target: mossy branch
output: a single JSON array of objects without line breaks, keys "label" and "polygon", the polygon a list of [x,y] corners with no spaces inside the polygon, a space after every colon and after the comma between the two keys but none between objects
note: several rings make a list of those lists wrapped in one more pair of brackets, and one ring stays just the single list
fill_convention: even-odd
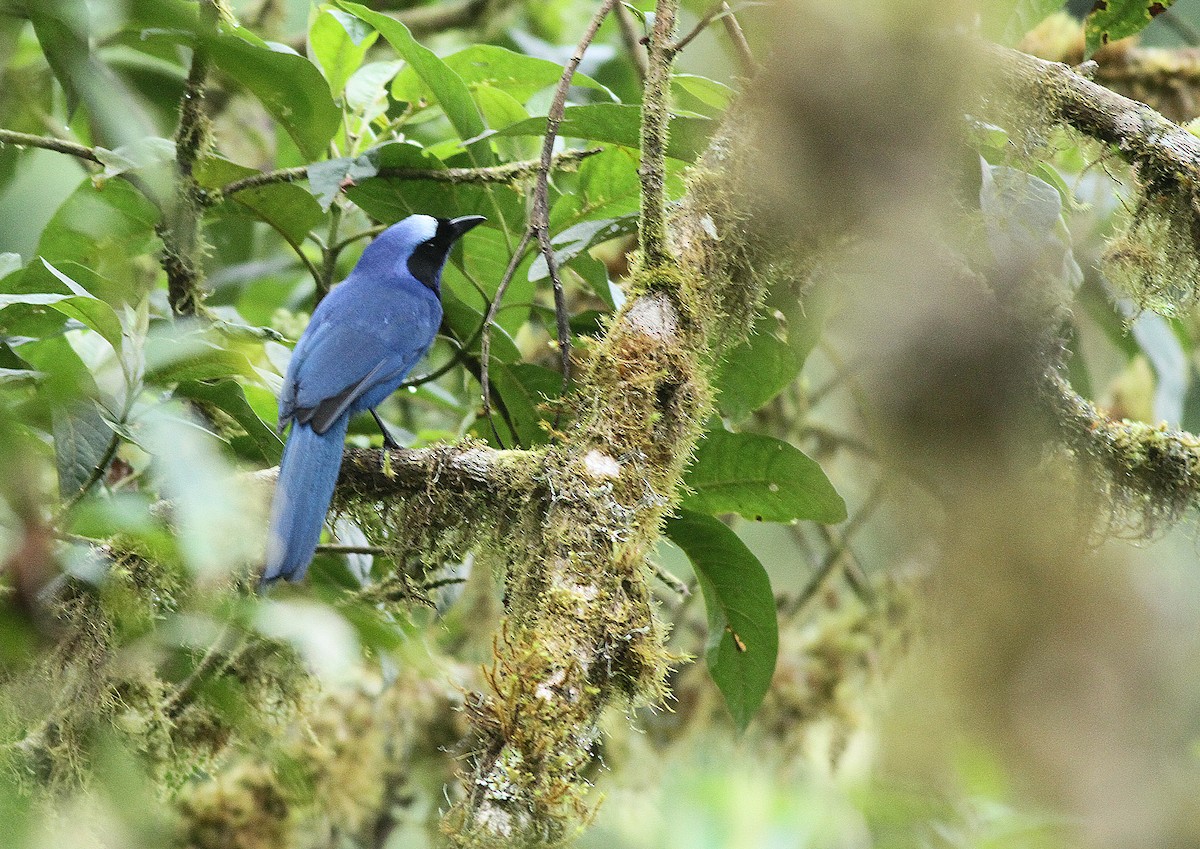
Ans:
[{"label": "mossy branch", "polygon": [[[211,62],[202,36],[198,35],[193,46],[193,54],[180,105],[180,119],[175,135],[177,181],[175,203],[157,229],[163,241],[162,265],[168,277],[168,299],[174,314],[184,316],[195,314],[202,299],[204,278],[201,266],[204,247],[201,231],[204,193],[192,174],[196,161],[207,153],[212,144],[211,127],[205,108],[205,90]],[[206,31],[214,31],[221,12],[215,0],[200,0],[200,27]]]},{"label": "mossy branch", "polygon": [[[1003,113],[1009,103],[1034,107],[1044,125],[1061,124],[1114,148],[1134,168],[1141,197],[1128,226],[1110,245],[1104,259],[1107,277],[1125,288],[1139,305],[1170,315],[1200,298],[1200,164],[1200,140],[1146,105],[1118,94],[1061,65],[998,46],[985,46],[986,55],[994,69],[997,99],[988,105]],[[1024,129],[1010,119],[1008,129],[1018,136]]]},{"label": "mossy branch", "polygon": [[648,43],[648,66],[644,86],[641,135],[642,164],[639,171],[642,187],[642,205],[640,225],[640,245],[643,263],[651,268],[667,265],[672,259],[666,229],[665,161],[669,129],[669,91],[672,66],[678,48],[672,41],[679,4],[673,0],[656,4],[654,24]]}]

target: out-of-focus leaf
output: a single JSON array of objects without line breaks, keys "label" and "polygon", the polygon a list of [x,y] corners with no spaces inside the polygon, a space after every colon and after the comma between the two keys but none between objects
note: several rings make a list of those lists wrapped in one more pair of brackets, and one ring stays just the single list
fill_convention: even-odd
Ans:
[{"label": "out-of-focus leaf", "polygon": [[737,726],[744,730],[770,687],[778,652],[778,628],[774,596],[765,569],[735,533],[717,519],[685,510],[667,522],[665,530],[671,541],[685,552],[693,566],[705,601],[708,621],[707,665]]},{"label": "out-of-focus leaf", "polygon": [[1131,328],[1132,335],[1150,363],[1155,375],[1153,417],[1156,422],[1166,421],[1173,427],[1179,427],[1183,416],[1191,369],[1182,346],[1167,320],[1156,313],[1143,312],[1133,322]]},{"label": "out-of-focus leaf", "polygon": [[172,140],[158,137],[146,137],[113,150],[98,147],[95,151],[104,167],[103,177],[111,178],[127,172],[171,162],[175,157],[175,145]]},{"label": "out-of-focus leaf", "polygon": [[800,519],[831,523],[843,521],[847,516],[845,504],[818,464],[789,443],[763,435],[716,430],[708,433],[697,449],[695,460],[685,476],[685,484],[695,492],[684,497],[683,506],[688,510],[716,515],[733,512],[754,520],[784,522]]},{"label": "out-of-focus leaf", "polygon": [[[355,3],[339,2],[342,8],[376,28],[427,86],[436,98],[461,139],[467,141],[480,136],[486,130],[483,120],[467,86],[459,76],[431,51],[416,41],[406,26],[399,21]],[[487,140],[480,140],[466,146],[480,165],[494,165],[496,160]]]},{"label": "out-of-focus leaf", "polygon": [[10,252],[0,253],[0,282],[9,275],[19,271],[23,266],[21,256],[18,254]]},{"label": "out-of-focus leaf", "polygon": [[404,64],[400,61],[387,61],[366,63],[351,75],[346,84],[344,94],[347,107],[353,112],[360,115],[364,121],[369,122],[383,115],[388,109],[388,91],[387,86]]},{"label": "out-of-focus leaf", "polygon": [[[671,77],[672,88],[677,92],[682,91],[710,109],[716,114],[724,111],[729,105],[735,93],[729,86],[714,80],[702,76],[690,74],[676,74]],[[701,110],[708,114],[708,110]]]},{"label": "out-of-focus leaf", "polygon": [[186,563],[203,580],[232,574],[260,556],[265,545],[266,493],[245,484],[222,454],[219,441],[191,417],[179,402],[170,402],[154,408],[130,426],[130,436],[152,455],[151,474],[164,496],[172,500],[174,521],[182,555]]},{"label": "out-of-focus leaf", "polygon": [[47,305],[64,314],[81,322],[86,326],[99,334],[119,353],[123,345],[123,334],[120,320],[113,308],[107,303],[95,297],[77,283],[43,259],[44,266],[61,282],[73,292],[72,296],[52,295],[0,295],[0,309],[12,303],[37,303]]},{"label": "out-of-focus leaf", "polygon": [[[278,183],[243,190],[231,195],[232,199],[249,210],[297,244],[303,241],[312,228],[323,218],[321,206],[302,186],[286,183]],[[208,189],[218,189],[236,180],[258,173],[254,170],[218,157],[208,157],[196,163],[194,175],[201,186]]]},{"label": "out-of-focus leaf", "polygon": [[319,203],[322,210],[328,211],[346,181],[353,183],[373,177],[378,173],[378,163],[379,156],[376,151],[368,151],[356,157],[345,157],[315,162],[308,166],[307,173],[310,186]]},{"label": "out-of-focus leaf", "polygon": [[1084,22],[1086,59],[1106,44],[1138,33],[1150,23],[1153,17],[1166,11],[1175,0],[1104,0],[1096,3]]},{"label": "out-of-focus leaf", "polygon": [[73,498],[87,485],[103,472],[98,468],[108,457],[117,437],[112,428],[107,424],[94,403],[85,400],[67,407],[54,409],[52,418],[55,455],[60,495],[65,501]]},{"label": "out-of-focus leaf", "polygon": [[287,641],[299,652],[310,669],[323,681],[345,684],[353,675],[353,671],[360,658],[359,642],[353,628],[333,607],[310,601],[285,601],[263,600],[257,607],[254,625],[259,632],[270,638]]},{"label": "out-of-focus leaf", "polygon": [[1015,46],[1020,39],[1049,15],[1063,7],[1065,0],[992,0],[980,7],[983,31],[988,37],[1008,46]]},{"label": "out-of-focus leaf", "polygon": [[154,230],[159,217],[158,209],[125,180],[109,180],[98,186],[87,178],[60,206],[43,231],[36,252],[62,270],[70,262],[78,263],[116,287],[107,292],[86,286],[93,294],[113,303],[136,300],[140,289],[144,288],[147,275],[157,267],[157,259],[151,255],[159,245]]},{"label": "out-of-focus leaf", "polygon": [[361,65],[367,51],[377,39],[377,33],[363,21],[338,9],[325,9],[316,16],[309,30],[309,47],[317,62],[323,70],[331,91],[336,96],[341,94],[349,78]]},{"label": "out-of-focus leaf", "polygon": [[[443,63],[469,86],[489,86],[503,91],[522,103],[541,90],[558,83],[563,71],[562,66],[548,60],[522,54],[495,45],[474,45],[443,58]],[[411,66],[397,75],[392,87],[392,96],[398,100],[414,103],[424,101],[436,96],[431,86]],[[573,85],[600,90],[612,97],[608,89],[586,75],[576,72],[572,81]]]},{"label": "out-of-focus leaf", "polygon": [[[559,129],[559,136],[617,144],[636,149],[640,147],[641,111],[640,106],[620,104],[592,104],[566,107]],[[704,149],[716,123],[710,118],[676,115],[671,120],[667,156],[684,161],[694,161]],[[545,135],[547,123],[546,117],[536,117],[488,134],[498,136]]]},{"label": "out-of-focus leaf", "polygon": [[1083,274],[1074,257],[1069,233],[1062,219],[1062,197],[1054,186],[1022,170],[1002,165],[992,165],[981,159],[982,175],[980,202],[988,243],[998,264],[1011,271],[1014,278],[1035,275],[1060,283],[1073,293],[1083,281]]},{"label": "out-of-focus leaf", "polygon": [[211,406],[229,416],[245,433],[245,437],[233,436],[231,443],[236,451],[247,459],[269,465],[279,464],[284,444],[274,429],[261,420],[249,404],[241,386],[234,379],[213,383],[192,380],[181,382],[174,392],[175,396]]},{"label": "out-of-focus leaf", "polygon": [[286,130],[302,153],[311,161],[320,158],[341,124],[341,112],[332,99],[329,85],[316,66],[303,57],[282,46],[267,43],[240,26],[209,39],[208,48],[215,63],[238,83],[254,94],[272,116]]}]

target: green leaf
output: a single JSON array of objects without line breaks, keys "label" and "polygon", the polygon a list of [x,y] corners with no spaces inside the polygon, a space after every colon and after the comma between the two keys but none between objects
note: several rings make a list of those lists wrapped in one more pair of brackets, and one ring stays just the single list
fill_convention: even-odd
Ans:
[{"label": "green leaf", "polygon": [[[701,76],[690,74],[674,74],[671,79],[672,87],[676,94],[682,92],[717,113],[723,112],[729,105],[735,94],[734,90],[725,84]],[[707,115],[709,110],[703,110]]]},{"label": "green leaf", "polygon": [[110,180],[97,187],[89,177],[62,203],[42,232],[36,252],[60,269],[73,262],[85,267],[109,283],[104,291],[86,286],[94,294],[114,303],[135,301],[145,285],[145,267],[132,260],[137,257],[155,252],[159,245],[154,229],[159,217],[159,210],[126,180]]},{"label": "green leaf", "polygon": [[759,521],[786,522],[799,519],[830,523],[843,521],[847,516],[845,504],[818,464],[789,443],[763,435],[716,430],[709,432],[697,450],[695,458],[685,477],[685,484],[695,492],[685,497],[683,505],[687,510],[711,514],[735,513]]},{"label": "green leaf", "polygon": [[254,94],[277,122],[286,130],[302,153],[311,161],[323,157],[329,142],[341,125],[341,111],[333,101],[328,83],[314,64],[282,45],[269,44],[243,28],[236,27],[209,39],[208,47],[215,63],[236,81]]},{"label": "green leaf", "polygon": [[[404,23],[355,3],[341,2],[339,6],[377,29],[428,87],[442,107],[451,124],[464,142],[474,139],[485,132],[486,127],[467,86],[460,77],[430,50],[417,42]],[[480,165],[495,165],[496,159],[486,139],[465,145]]]},{"label": "green leaf", "polygon": [[48,306],[70,318],[74,318],[102,336],[119,353],[122,348],[122,328],[117,314],[109,304],[93,296],[68,277],[43,260],[46,268],[57,278],[68,286],[75,294],[69,295],[37,293],[0,295],[0,310],[16,305]]},{"label": "green leaf", "polygon": [[778,629],[775,600],[766,571],[758,560],[735,533],[717,519],[685,511],[667,521],[665,531],[671,541],[685,552],[693,566],[704,598],[708,621],[708,635],[705,655],[710,674],[723,695],[727,706],[739,729],[745,729],[769,688],[774,671],[778,652]]},{"label": "green leaf", "polygon": [[0,280],[22,269],[23,265],[21,257],[19,254],[11,252],[2,252],[0,255]]},{"label": "green leaf", "polygon": [[[551,240],[557,264],[562,266],[592,247],[620,236],[636,232],[638,220],[637,213],[630,213],[619,218],[599,220],[587,220],[554,234]],[[548,265],[543,254],[539,252],[530,266],[527,279],[535,281],[549,278]]]},{"label": "green leaf", "polygon": [[64,409],[55,409],[52,418],[52,429],[60,494],[65,501],[75,496],[99,474],[98,468],[108,456],[110,449],[117,436],[100,414],[96,405],[90,402],[81,402]]},{"label": "green leaf", "polygon": [[[307,235],[323,219],[322,208],[309,192],[299,185],[290,183],[281,183],[261,186],[237,192],[231,196],[233,200],[297,244],[303,242]],[[259,173],[255,170],[218,157],[207,157],[197,162],[194,173],[199,184],[206,189],[218,189],[236,180]]]},{"label": "green leaf", "polygon": [[213,383],[191,380],[179,383],[174,396],[213,407],[229,416],[244,432],[244,436],[234,435],[230,441],[235,450],[244,458],[268,465],[277,464],[281,458],[283,443],[274,429],[261,420],[250,405],[240,384],[233,380],[225,380]]},{"label": "green leaf", "polygon": [[[514,52],[502,47],[490,45],[474,45],[445,57],[442,62],[469,86],[488,86],[502,90],[517,100],[523,103],[536,93],[558,83],[563,71],[562,66],[554,62]],[[424,101],[436,96],[432,88],[418,74],[415,68],[410,66],[395,77],[391,92],[395,99],[412,103]],[[573,85],[599,90],[612,97],[608,89],[587,75],[576,72],[573,78]]]},{"label": "green leaf", "polygon": [[1164,12],[1173,4],[1175,0],[1160,0],[1153,2],[1146,0],[1098,0],[1084,22],[1086,49],[1086,59],[1106,44],[1136,34],[1146,27],[1154,17]]},{"label": "green leaf", "polygon": [[[640,147],[641,111],[640,106],[620,104],[592,104],[566,107],[559,129],[559,136],[617,144],[636,149]],[[676,115],[671,120],[667,156],[684,161],[694,161],[705,148],[708,139],[715,127],[715,121],[706,117]],[[496,136],[544,135],[547,127],[547,118],[535,117],[488,134]]]},{"label": "green leaf", "polygon": [[771,294],[771,299],[749,338],[729,352],[719,366],[714,379],[721,411],[733,421],[741,421],[770,401],[795,380],[819,338],[830,302],[821,292],[805,293],[803,299],[789,287],[780,285]]},{"label": "green leaf", "polygon": [[1015,46],[1023,36],[1051,14],[1063,7],[1065,0],[991,0],[981,6],[982,25],[983,31],[988,37],[1008,46]]},{"label": "green leaf", "polygon": [[323,71],[332,93],[336,96],[341,94],[348,80],[361,65],[368,50],[377,39],[378,34],[364,22],[338,9],[326,9],[318,14],[313,21],[309,31],[309,49]]}]

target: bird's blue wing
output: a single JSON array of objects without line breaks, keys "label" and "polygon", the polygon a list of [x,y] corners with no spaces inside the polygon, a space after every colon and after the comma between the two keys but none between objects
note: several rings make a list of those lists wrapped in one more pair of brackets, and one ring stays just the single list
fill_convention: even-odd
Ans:
[{"label": "bird's blue wing", "polygon": [[366,287],[350,287],[344,283],[328,296],[314,316],[313,321],[293,353],[280,400],[280,424],[283,428],[289,419],[310,424],[315,433],[324,433],[337,418],[367,399],[370,407],[383,400],[378,390],[389,395],[430,346],[440,322],[440,305],[433,297],[398,297],[394,289],[380,303]]}]

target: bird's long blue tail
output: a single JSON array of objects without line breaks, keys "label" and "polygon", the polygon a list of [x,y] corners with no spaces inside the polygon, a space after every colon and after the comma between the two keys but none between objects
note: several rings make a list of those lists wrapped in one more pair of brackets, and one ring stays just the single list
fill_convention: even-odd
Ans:
[{"label": "bird's long blue tail", "polygon": [[279,477],[272,507],[266,564],[262,579],[263,586],[281,577],[293,581],[301,579],[305,574],[318,543],[340,469],[349,416],[341,415],[324,434],[316,434],[308,424],[294,423],[282,457]]}]

